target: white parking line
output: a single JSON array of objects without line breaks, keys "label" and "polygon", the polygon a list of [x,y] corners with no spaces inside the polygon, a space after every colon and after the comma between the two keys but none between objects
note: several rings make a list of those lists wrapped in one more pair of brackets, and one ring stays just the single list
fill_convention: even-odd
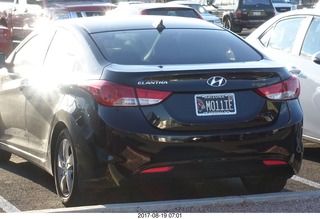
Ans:
[{"label": "white parking line", "polygon": [[302,178],[298,176],[294,175],[291,179],[295,181],[297,181],[310,186],[315,188],[320,189],[320,184],[316,182]]},{"label": "white parking line", "polygon": [[13,205],[1,196],[0,197],[0,208],[4,210],[5,212],[9,213],[22,212],[18,209]]}]

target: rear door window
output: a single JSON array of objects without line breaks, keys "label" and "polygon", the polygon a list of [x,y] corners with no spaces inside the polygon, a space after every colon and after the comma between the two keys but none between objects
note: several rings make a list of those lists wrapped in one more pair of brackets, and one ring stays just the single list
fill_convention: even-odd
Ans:
[{"label": "rear door window", "polygon": [[307,32],[302,46],[301,53],[302,56],[310,57],[314,54],[320,51],[320,19],[319,17],[315,17],[317,18],[314,18]]},{"label": "rear door window", "polygon": [[269,29],[260,39],[260,41],[263,45],[272,49],[280,50],[289,53],[291,53],[293,49],[298,33],[298,31],[305,18],[303,17],[299,17],[297,18],[293,18],[282,20],[275,25],[274,28]]}]

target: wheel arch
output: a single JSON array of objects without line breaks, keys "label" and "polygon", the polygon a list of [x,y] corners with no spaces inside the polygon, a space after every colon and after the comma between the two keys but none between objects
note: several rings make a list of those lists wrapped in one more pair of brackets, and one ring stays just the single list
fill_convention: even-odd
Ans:
[{"label": "wheel arch", "polygon": [[54,175],[54,157],[55,149],[59,134],[60,134],[63,129],[67,128],[66,124],[60,121],[60,122],[57,123],[54,128],[51,139],[51,153],[50,151],[51,169],[51,170]]}]

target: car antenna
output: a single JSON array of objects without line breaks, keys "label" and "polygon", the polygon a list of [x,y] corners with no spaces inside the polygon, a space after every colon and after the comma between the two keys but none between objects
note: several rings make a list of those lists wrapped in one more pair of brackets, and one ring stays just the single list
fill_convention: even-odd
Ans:
[{"label": "car antenna", "polygon": [[156,28],[160,34],[161,34],[164,29],[167,28],[163,25],[163,21],[162,18],[158,24],[157,24]]},{"label": "car antenna", "polygon": [[163,30],[165,29],[165,26],[163,25],[163,21],[162,18],[158,24],[154,24],[154,25],[158,31],[159,33],[157,37],[153,43],[153,44],[150,49],[148,53],[144,56],[143,60],[146,61],[149,59],[156,45],[159,40]]}]

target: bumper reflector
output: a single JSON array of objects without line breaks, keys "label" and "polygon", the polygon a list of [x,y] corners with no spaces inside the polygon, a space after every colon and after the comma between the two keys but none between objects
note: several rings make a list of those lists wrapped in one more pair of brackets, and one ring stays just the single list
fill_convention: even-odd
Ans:
[{"label": "bumper reflector", "polygon": [[280,160],[265,160],[264,159],[263,164],[268,166],[277,165],[286,165],[287,163],[287,162]]},{"label": "bumper reflector", "polygon": [[159,167],[147,169],[140,172],[141,174],[152,173],[157,173],[168,172],[172,170],[173,168],[173,166],[165,166],[163,167]]}]

